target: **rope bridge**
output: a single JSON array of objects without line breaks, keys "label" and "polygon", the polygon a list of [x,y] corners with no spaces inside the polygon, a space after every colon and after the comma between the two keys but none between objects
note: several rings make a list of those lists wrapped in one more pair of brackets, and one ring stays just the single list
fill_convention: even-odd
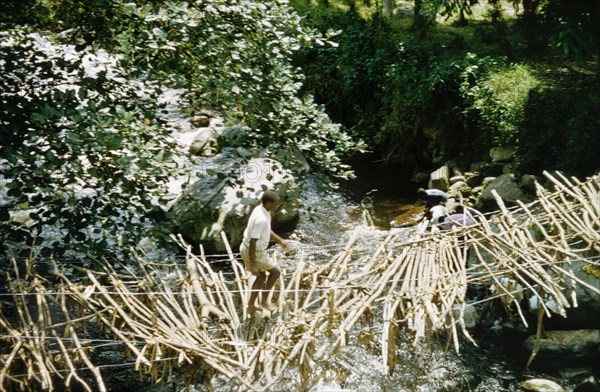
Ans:
[{"label": "rope bridge", "polygon": [[520,299],[535,296],[540,299],[539,318],[577,306],[576,285],[584,286],[600,295],[600,291],[579,279],[572,270],[574,260],[592,264],[600,255],[600,180],[597,175],[584,182],[545,174],[555,187],[552,192],[538,186],[538,200],[509,210],[496,194],[500,211],[489,219],[483,218],[474,227],[407,237],[396,230],[359,251],[364,231],[354,230],[345,246],[327,260],[314,260],[301,251],[296,253],[294,263],[284,270],[273,295],[277,310],[245,314],[250,285],[249,276],[230,249],[228,255],[232,273],[215,269],[203,253],[197,257],[180,238],[180,243],[187,251],[185,265],[165,267],[145,262],[141,256],[136,257],[138,267],[118,271],[109,263],[104,263],[104,271],[86,271],[87,279],[73,282],[57,263],[52,281],[36,273],[32,257],[21,275],[16,265],[9,280],[12,316],[0,312],[0,337],[4,343],[0,359],[0,390],[47,390],[76,385],[86,390],[106,391],[100,366],[92,362],[93,340],[87,339],[89,325],[99,325],[104,337],[111,336],[129,352],[136,370],[157,382],[167,379],[176,367],[191,377],[203,371],[208,383],[215,374],[228,378],[233,390],[266,391],[292,370],[297,390],[306,390],[319,381],[312,370],[321,363],[332,358],[348,345],[362,345],[379,351],[384,367],[391,372],[397,363],[396,345],[408,337],[417,345],[433,334],[444,335],[458,352],[462,335],[476,345],[465,324],[466,289],[477,284],[488,288],[485,300],[498,298],[527,325]]}]

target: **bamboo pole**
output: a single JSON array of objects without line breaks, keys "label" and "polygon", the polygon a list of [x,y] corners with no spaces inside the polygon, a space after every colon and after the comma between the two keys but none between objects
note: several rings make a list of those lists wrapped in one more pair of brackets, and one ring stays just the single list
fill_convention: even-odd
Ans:
[{"label": "bamboo pole", "polygon": [[[65,386],[76,380],[87,390],[74,368],[74,359],[80,360],[93,371],[94,364],[86,362],[87,350],[78,339],[73,353],[59,340],[60,352],[70,357],[58,362],[48,352],[48,334],[58,338],[55,328],[66,327],[65,335],[77,337],[76,325],[95,319],[121,340],[136,358],[136,367],[157,381],[172,370],[173,364],[205,367],[209,373],[218,372],[234,381],[241,390],[257,390],[273,386],[289,366],[298,365],[307,390],[320,376],[309,373],[322,361],[331,358],[363,327],[361,338],[381,339],[381,358],[390,373],[396,360],[395,338],[400,324],[412,333],[414,345],[445,329],[455,350],[459,350],[458,328],[476,345],[465,326],[465,298],[467,285],[495,283],[506,304],[513,305],[526,326],[519,300],[523,294],[553,298],[561,310],[571,305],[565,291],[579,285],[591,288],[573,274],[568,260],[585,260],[583,252],[600,251],[598,176],[583,183],[562,177],[553,181],[557,184],[555,192],[540,191],[537,201],[529,205],[520,204],[518,209],[508,209],[497,194],[500,213],[490,222],[456,231],[422,236],[417,240],[403,241],[398,235],[390,233],[363,254],[355,251],[359,230],[354,231],[341,252],[327,260],[304,260],[303,254],[289,279],[285,270],[279,282],[278,312],[270,317],[246,319],[236,303],[245,303],[245,274],[229,247],[228,252],[236,282],[227,282],[222,272],[214,272],[201,251],[201,258],[193,256],[188,245],[185,269],[188,278],[180,283],[180,293],[175,293],[165,281],[156,279],[160,274],[136,254],[142,277],[128,270],[132,278],[126,284],[108,262],[103,275],[114,283],[114,292],[110,292],[98,282],[97,274],[86,272],[90,285],[75,285],[63,276],[64,295],[58,299],[63,313],[69,314],[66,303],[67,292],[73,292],[72,300],[85,315],[70,318],[64,323],[53,322],[49,303],[54,299],[45,288],[46,282],[34,272],[33,253],[27,263],[25,276],[33,286],[15,284],[21,279],[13,258],[16,276],[10,290],[32,294],[31,301],[15,297],[15,320],[21,325],[15,329],[0,316],[0,329],[9,331],[11,338],[5,338],[14,348],[4,357],[0,372],[0,388],[21,383],[12,377],[11,371],[17,362],[27,365],[29,379],[51,388],[52,378],[65,368]],[[197,328],[211,313],[219,316],[219,324],[202,330]],[[468,248],[478,263],[467,271]],[[541,301],[538,315],[549,314],[545,302]],[[381,325],[381,334],[369,334],[375,325]],[[542,238],[533,238],[530,228],[538,229]],[[519,284],[524,293],[515,293],[513,285]],[[37,313],[29,312],[29,305],[37,306]],[[194,299],[200,304],[200,314],[195,310]],[[185,275],[176,267],[180,280]],[[504,278],[510,278],[509,285],[504,285]],[[163,361],[172,355],[173,362]],[[584,246],[574,245],[580,239]],[[571,301],[576,305],[572,290]]]},{"label": "bamboo pole", "polygon": [[235,275],[235,279],[237,286],[239,292],[241,305],[243,310],[242,313],[242,317],[244,320],[247,316],[246,312],[247,310],[245,305],[248,303],[248,295],[247,291],[243,288],[242,275],[244,272],[239,264],[233,255],[230,245],[227,239],[226,235],[222,230],[221,235],[222,239],[225,244],[233,270]]},{"label": "bamboo pole", "polygon": [[[544,312],[541,306],[538,308],[537,319],[537,323],[535,340],[533,348],[527,362],[526,366],[527,370],[531,364],[536,356],[539,350],[541,337],[543,328],[543,320]],[[540,301],[541,303],[541,298]]]},{"label": "bamboo pole", "polygon": [[219,318],[226,319],[230,318],[226,314],[221,311],[214,305],[209,302],[200,283],[199,269],[191,257],[186,257],[186,265],[190,280],[194,289],[194,293],[196,296],[200,306],[201,310],[201,319],[208,319],[209,314],[212,313]]}]

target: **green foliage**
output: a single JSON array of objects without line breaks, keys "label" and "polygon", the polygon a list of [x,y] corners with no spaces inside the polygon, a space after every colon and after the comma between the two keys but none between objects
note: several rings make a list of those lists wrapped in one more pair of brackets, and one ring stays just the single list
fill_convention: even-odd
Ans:
[{"label": "green foliage", "polygon": [[448,19],[457,14],[460,16],[459,24],[463,25],[466,24],[466,17],[473,14],[472,7],[474,1],[468,0],[436,0],[429,2],[434,14],[438,13],[442,16]]},{"label": "green foliage", "polygon": [[163,127],[154,119],[157,108],[152,97],[159,93],[157,89],[141,83],[130,85],[124,75],[113,69],[94,72],[90,68],[101,67],[102,61],[111,61],[108,57],[95,64],[89,51],[76,52],[72,47],[51,45],[38,35],[21,30],[11,30],[0,33],[5,44],[0,48],[0,61],[4,63],[7,77],[2,79],[0,120],[4,123],[0,131],[2,164],[0,174],[6,181],[7,190],[1,204],[0,240],[5,246],[34,243],[42,246],[43,255],[61,254],[69,250],[83,250],[96,255],[114,255],[118,244],[124,252],[150,230],[155,230],[154,237],[166,236],[170,230],[166,220],[160,226],[154,226],[157,217],[163,219],[162,212],[157,203],[165,193],[164,188],[170,172],[175,169],[170,151],[174,149]]},{"label": "green foliage", "polygon": [[[578,33],[569,45],[574,50],[593,49],[592,43],[597,41],[597,26],[591,26],[590,19],[598,10],[591,10],[590,5],[582,6],[583,14],[575,12],[576,6],[548,0],[542,14],[528,13],[515,26],[502,12],[504,2],[494,1],[485,21],[479,21],[461,29],[440,24],[430,30],[426,39],[414,35],[419,32],[406,28],[404,15],[382,21],[377,18],[365,19],[350,11],[344,12],[338,7],[308,6],[308,2],[296,1],[307,16],[305,21],[322,30],[329,28],[338,29],[339,48],[315,48],[301,53],[298,62],[306,72],[306,89],[315,95],[316,100],[325,104],[330,115],[350,129],[351,133],[366,140],[379,158],[400,166],[415,165],[420,166],[452,160],[467,166],[474,161],[487,160],[490,147],[506,144],[518,146],[517,161],[523,170],[535,168],[534,172],[559,167],[568,172],[588,173],[596,163],[594,159],[581,160],[582,152],[590,146],[600,147],[597,138],[598,114],[586,108],[594,103],[586,89],[571,89],[565,84],[560,87],[575,99],[585,101],[585,105],[576,105],[581,111],[566,110],[562,105],[552,108],[548,118],[560,117],[562,132],[547,133],[549,125],[542,121],[545,115],[544,105],[532,105],[531,94],[551,87],[559,70],[554,63],[536,66],[538,52],[522,52],[523,40],[519,33],[526,35],[529,51],[535,42],[538,48],[547,48],[552,34],[558,34],[563,49],[568,35]],[[461,13],[470,16],[472,3],[465,1],[434,1],[422,2],[422,12],[445,10],[449,18]],[[541,129],[529,129],[532,121],[541,125]],[[529,32],[525,17],[535,27]],[[591,85],[597,85],[597,76],[590,79]],[[570,23],[561,26],[561,18]],[[546,67],[554,72],[547,75]]]},{"label": "green foliage", "polygon": [[546,30],[550,31],[549,43],[561,48],[565,56],[572,58],[578,61],[586,61],[592,59],[598,60],[600,44],[600,26],[598,22],[600,15],[600,8],[596,1],[580,0],[572,0],[568,1],[560,0],[547,0],[542,10],[543,22],[546,26]]},{"label": "green foliage", "polygon": [[[285,1],[154,1],[141,4],[112,0],[61,1],[39,0],[48,10],[47,24],[56,30],[67,29],[59,37],[75,45],[48,44],[42,36],[15,29],[3,31],[0,59],[7,77],[2,79],[1,177],[0,240],[5,246],[42,244],[44,254],[82,250],[98,255],[118,256],[145,235],[165,238],[171,230],[160,204],[168,180],[177,168],[170,153],[176,148],[170,140],[167,129],[158,119],[160,86],[180,88],[190,112],[213,108],[224,114],[227,123],[243,125],[248,131],[242,145],[249,151],[266,151],[266,155],[277,158],[291,170],[301,172],[305,169],[296,163],[299,150],[315,168],[335,176],[350,177],[340,157],[361,148],[309,96],[300,94],[302,75],[290,61],[295,52],[308,45],[332,45],[323,35],[301,26],[299,16],[289,9]],[[110,56],[100,46],[119,54]]]},{"label": "green foliage", "polygon": [[394,43],[385,36],[386,22],[377,16],[372,22],[367,22],[353,13],[330,13],[327,17],[327,25],[333,29],[344,26],[344,30],[336,37],[339,47],[315,46],[299,53],[296,62],[306,73],[305,90],[314,94],[317,100],[323,103],[332,119],[346,126],[351,134],[358,138],[364,138],[369,144],[373,144],[376,132],[380,125],[379,108],[381,104],[381,91],[387,81],[385,71],[393,63],[397,53]]},{"label": "green foliage", "polygon": [[39,5],[36,0],[4,0],[0,2],[0,23],[21,24],[30,23],[40,19],[44,19],[44,15],[46,11],[44,7]]},{"label": "green foliage", "polygon": [[141,3],[126,2],[121,0],[43,0],[50,11],[54,29],[70,28],[68,36],[77,44],[86,43],[103,44],[123,54],[123,66],[135,76],[156,80],[187,91],[187,102],[192,109],[209,108],[222,112],[230,124],[245,123],[252,131],[248,139],[248,146],[267,150],[267,154],[273,156],[280,153],[279,149],[301,150],[316,167],[336,176],[350,176],[337,155],[361,149],[361,144],[348,138],[338,125],[330,122],[323,109],[308,96],[303,98],[300,93],[303,76],[291,63],[292,56],[303,47],[313,45],[332,45],[325,36],[302,26],[299,16],[290,9],[286,1],[265,1],[241,0],[226,2],[219,0],[205,0],[200,2],[155,0]]},{"label": "green foliage", "polygon": [[113,32],[121,18],[117,15],[122,4],[122,1],[116,0],[43,0],[42,3],[47,7],[49,14],[49,21],[51,26],[58,31],[71,30],[71,37],[77,40],[78,44],[111,44],[113,39]]},{"label": "green foliage", "polygon": [[519,64],[506,65],[504,59],[484,59],[486,66],[482,67],[475,65],[474,67],[485,69],[483,75],[473,78],[471,83],[463,83],[462,93],[466,103],[465,117],[476,117],[471,119],[486,137],[485,146],[490,147],[496,145],[516,145],[518,133],[521,127],[529,97],[529,92],[541,84],[527,65]]},{"label": "green foliage", "polygon": [[[228,3],[212,0],[200,3],[172,2],[137,7],[128,6],[126,10],[129,23],[117,37],[127,62],[126,66],[145,74],[149,71],[150,76],[188,90],[187,98],[192,108],[208,107],[224,113],[228,123],[245,123],[251,130],[247,140],[248,146],[263,149],[271,156],[280,155],[282,149],[302,151],[316,168],[337,176],[349,176],[338,155],[361,147],[344,134],[339,125],[331,123],[323,109],[309,97],[301,97],[302,74],[291,63],[292,56],[303,47],[309,45],[331,45],[323,35],[301,26],[299,16],[288,8],[285,1],[237,1]],[[296,170],[297,165],[290,165],[289,169]]]},{"label": "green foliage", "polygon": [[[536,89],[531,92],[526,111],[525,120],[518,136],[519,160],[519,166],[522,172],[539,172],[551,168],[581,175],[591,175],[596,174],[600,165],[600,157],[597,152],[600,145],[600,122],[598,118],[598,107],[600,107],[600,97],[597,81],[586,78],[579,80],[569,78],[561,81],[558,85],[541,89]],[[581,100],[582,95],[587,98]]]},{"label": "green foliage", "polygon": [[[311,14],[303,20],[283,1],[223,0],[126,2],[122,0],[44,0],[2,3],[1,90],[0,240],[4,244],[38,242],[54,229],[63,240],[45,245],[46,251],[85,246],[101,252],[117,244],[132,244],[149,230],[169,230],[169,224],[153,225],[162,219],[158,201],[174,165],[165,128],[157,118],[159,84],[182,89],[190,114],[203,109],[217,109],[227,121],[249,131],[240,139],[241,147],[277,158],[289,169],[301,171],[297,151],[303,152],[313,167],[340,178],[349,175],[340,157],[361,150],[363,144],[347,136],[368,140],[371,149],[387,161],[420,166],[455,158],[465,162],[486,158],[489,147],[498,144],[517,144],[520,169],[530,171],[558,168],[588,173],[600,166],[595,149],[599,147],[597,73],[584,82],[551,84],[534,66],[518,58],[521,42],[515,39],[511,24],[502,19],[497,1],[492,24],[481,24],[467,31],[439,25],[424,39],[405,27],[412,17],[381,18],[377,11],[378,2],[334,0],[326,1],[293,1]],[[546,0],[539,14],[527,14],[540,35],[539,48],[555,43],[571,58],[597,60],[598,9],[578,1]],[[56,52],[42,49],[44,38],[12,28],[18,22],[49,26],[75,46],[55,45]],[[442,5],[452,12],[470,13],[468,1],[433,1],[422,2],[424,15]],[[111,50],[110,66],[89,65],[93,47]],[[477,52],[468,46],[475,42]]]},{"label": "green foliage", "polygon": [[[448,111],[453,112],[457,103],[455,90],[460,66],[450,59],[436,60],[435,51],[425,46],[416,46],[408,48],[404,45],[399,45],[396,61],[386,72],[387,79],[384,84],[381,116],[384,120],[377,136],[377,142],[386,148],[382,150],[386,159],[407,163],[423,163],[432,158],[425,155],[427,151],[424,147],[428,144],[426,130],[437,127]],[[452,133],[452,124],[446,122],[444,132]],[[447,150],[452,151],[452,145],[447,145]]]},{"label": "green foliage", "polygon": [[439,45],[430,45],[400,40],[404,37],[388,34],[391,28],[386,20],[376,17],[371,21],[366,21],[352,13],[335,13],[330,11],[313,16],[317,23],[324,23],[327,27],[343,29],[336,38],[339,43],[339,48],[317,47],[302,52],[297,62],[307,74],[306,89],[314,94],[318,101],[324,103],[332,119],[346,125],[352,135],[364,139],[375,153],[389,163],[406,164],[423,163],[432,158],[425,156],[427,141],[424,129],[444,124],[444,153],[457,153],[455,147],[464,139],[454,136],[461,131],[457,121],[447,121],[450,116],[460,116],[458,90],[462,65],[460,58],[439,56],[445,49]]}]

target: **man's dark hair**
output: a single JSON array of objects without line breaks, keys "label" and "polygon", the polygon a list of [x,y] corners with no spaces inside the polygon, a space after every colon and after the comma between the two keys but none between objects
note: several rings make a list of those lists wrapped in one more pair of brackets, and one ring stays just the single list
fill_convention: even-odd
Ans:
[{"label": "man's dark hair", "polygon": [[262,196],[262,203],[263,205],[267,203],[268,202],[274,202],[278,200],[279,198],[278,194],[276,192],[268,190],[269,191],[265,191]]}]

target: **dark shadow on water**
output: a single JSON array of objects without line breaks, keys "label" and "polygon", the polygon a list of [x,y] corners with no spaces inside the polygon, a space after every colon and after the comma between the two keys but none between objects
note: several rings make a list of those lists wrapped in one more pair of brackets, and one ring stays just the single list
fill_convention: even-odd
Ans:
[{"label": "dark shadow on water", "polygon": [[418,184],[410,181],[410,177],[412,168],[407,168],[383,164],[368,157],[364,157],[344,162],[351,166],[356,176],[355,179],[338,182],[341,191],[352,200],[361,205],[362,209],[370,214],[371,223],[377,228],[387,230],[395,226],[415,225],[414,217],[422,212],[422,202],[416,198],[416,190],[425,184]]},{"label": "dark shadow on water", "polygon": [[408,168],[390,165],[386,165],[380,161],[373,161],[371,157],[367,156],[345,161],[352,169],[356,175],[356,179],[340,182],[340,185],[343,189],[360,198],[361,195],[376,189],[377,197],[386,198],[395,198],[403,200],[414,200],[416,191],[420,185],[410,182],[412,168]]}]

